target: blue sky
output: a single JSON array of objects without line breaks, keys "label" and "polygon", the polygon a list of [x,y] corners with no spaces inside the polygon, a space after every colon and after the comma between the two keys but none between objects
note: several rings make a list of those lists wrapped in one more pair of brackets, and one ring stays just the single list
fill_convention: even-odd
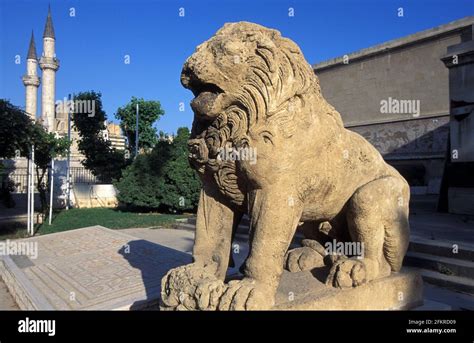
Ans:
[{"label": "blue sky", "polygon": [[[108,118],[114,121],[114,114],[119,106],[126,104],[132,96],[142,97],[148,100],[160,100],[166,113],[156,125],[157,129],[171,133],[181,126],[191,126],[193,114],[189,106],[192,94],[181,86],[179,79],[182,65],[198,44],[212,36],[224,23],[244,20],[254,22],[280,30],[284,36],[291,38],[298,44],[311,64],[423,30],[474,14],[474,0],[318,0],[312,1],[290,0],[261,1],[255,0],[222,1],[150,0],[127,1],[97,0],[50,0],[0,0],[0,98],[6,98],[20,107],[24,106],[24,88],[20,78],[25,72],[25,61],[31,30],[34,29],[38,55],[42,50],[42,36],[49,2],[51,6],[56,36],[56,53],[60,61],[60,68],[57,74],[57,99],[61,99],[69,93],[90,90],[100,91]],[[397,11],[402,6],[405,15],[398,18]],[[22,56],[21,64],[15,64],[15,55]],[[183,113],[178,110],[181,101],[186,105]],[[125,55],[130,55],[130,64],[124,64]],[[288,16],[290,6],[294,9],[294,17]],[[179,8],[186,10],[183,18],[179,16]],[[70,8],[75,8],[75,17],[70,16]]]}]

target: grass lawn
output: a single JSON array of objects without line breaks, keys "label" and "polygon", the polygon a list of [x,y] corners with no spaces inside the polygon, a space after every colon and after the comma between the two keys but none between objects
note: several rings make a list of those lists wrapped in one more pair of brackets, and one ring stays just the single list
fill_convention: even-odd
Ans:
[{"label": "grass lawn", "polygon": [[187,215],[178,215],[154,213],[143,213],[127,212],[114,209],[104,208],[92,208],[88,209],[77,209],[63,210],[54,215],[51,227],[48,224],[48,219],[40,226],[37,232],[42,235],[50,233],[63,231],[97,225],[100,225],[112,229],[137,228],[146,228],[162,226],[168,226],[177,219],[187,217]]}]

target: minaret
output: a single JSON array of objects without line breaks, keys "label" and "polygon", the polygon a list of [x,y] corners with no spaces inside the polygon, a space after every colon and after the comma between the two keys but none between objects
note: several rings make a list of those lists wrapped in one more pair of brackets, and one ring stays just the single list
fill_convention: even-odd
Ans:
[{"label": "minaret", "polygon": [[33,31],[32,33],[28,53],[26,61],[27,65],[26,72],[22,79],[25,86],[26,92],[25,110],[32,119],[36,120],[37,106],[37,91],[40,84],[40,79],[38,76],[37,71],[38,63],[34,38]]},{"label": "minaret", "polygon": [[59,67],[59,61],[55,55],[55,37],[50,8],[49,9],[43,36],[43,53],[39,63],[42,70],[42,94],[41,101],[42,113],[41,117],[43,121],[47,126],[48,131],[51,132],[55,130],[55,74]]}]

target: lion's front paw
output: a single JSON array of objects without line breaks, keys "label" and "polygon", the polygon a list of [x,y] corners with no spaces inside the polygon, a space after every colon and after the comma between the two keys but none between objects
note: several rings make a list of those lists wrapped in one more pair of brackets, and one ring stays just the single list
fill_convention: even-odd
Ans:
[{"label": "lion's front paw", "polygon": [[223,296],[221,297],[218,308],[220,310],[268,310],[272,308],[274,304],[274,300],[275,290],[268,286],[255,280],[248,278],[244,278],[243,280],[233,281],[229,282],[226,290]]},{"label": "lion's front paw", "polygon": [[359,286],[367,282],[367,272],[365,264],[361,260],[353,259],[342,259],[335,262],[331,269],[328,278],[327,276],[326,284],[334,287],[341,288],[347,288]]},{"label": "lion's front paw", "polygon": [[202,280],[198,285],[196,289],[195,296],[198,306],[200,310],[216,310],[220,299],[224,292],[226,288],[224,283],[220,280]]},{"label": "lion's front paw", "polygon": [[161,300],[163,309],[186,310],[216,310],[219,299],[225,290],[225,285],[221,280],[217,279],[213,273],[201,265],[194,264],[190,264],[176,268],[169,271],[162,280]]}]

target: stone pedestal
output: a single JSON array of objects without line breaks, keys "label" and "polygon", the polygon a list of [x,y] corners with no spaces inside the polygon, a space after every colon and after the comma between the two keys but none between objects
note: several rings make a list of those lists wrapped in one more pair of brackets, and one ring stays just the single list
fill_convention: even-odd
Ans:
[{"label": "stone pedestal", "polygon": [[377,280],[355,288],[341,290],[326,286],[323,281],[327,271],[290,273],[286,271],[282,278],[276,299],[274,310],[404,310],[423,305],[423,282],[420,275],[411,269],[404,269],[399,273],[393,274],[389,277]]}]

